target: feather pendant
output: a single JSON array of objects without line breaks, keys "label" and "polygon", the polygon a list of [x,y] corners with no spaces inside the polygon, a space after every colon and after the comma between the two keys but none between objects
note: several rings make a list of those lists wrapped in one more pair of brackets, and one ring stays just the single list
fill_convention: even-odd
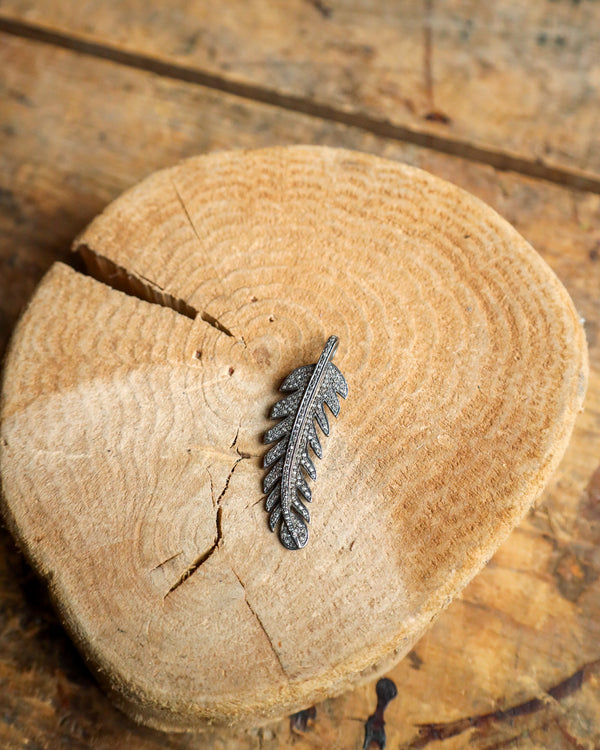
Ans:
[{"label": "feather pendant", "polygon": [[282,545],[291,550],[301,549],[307,544],[310,515],[305,503],[312,501],[312,494],[304,473],[314,481],[318,475],[309,454],[309,446],[318,458],[322,458],[322,450],[314,420],[325,435],[329,435],[329,423],[324,408],[325,403],[336,418],[340,410],[340,405],[337,395],[347,398],[348,388],[345,378],[332,362],[338,343],[338,337],[330,336],[317,363],[300,367],[287,376],[280,387],[281,391],[290,393],[273,406],[270,417],[281,421],[266,432],[264,440],[266,444],[274,444],[265,455],[263,468],[270,469],[263,481],[263,490],[266,496],[266,509],[269,514],[269,525],[273,532],[279,523],[279,534]]}]

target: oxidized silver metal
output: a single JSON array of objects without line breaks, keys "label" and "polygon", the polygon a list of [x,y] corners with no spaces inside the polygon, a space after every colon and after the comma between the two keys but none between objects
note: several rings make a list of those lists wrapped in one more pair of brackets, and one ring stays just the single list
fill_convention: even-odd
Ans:
[{"label": "oxidized silver metal", "polygon": [[312,499],[312,494],[302,470],[314,481],[318,475],[308,452],[309,445],[318,458],[322,458],[322,450],[315,424],[315,420],[324,434],[329,435],[329,424],[324,408],[325,403],[335,417],[339,416],[340,404],[336,394],[346,398],[348,394],[348,387],[344,377],[332,361],[338,345],[338,337],[330,336],[316,365],[301,366],[287,376],[280,387],[280,391],[292,393],[276,403],[271,410],[270,418],[283,420],[266,432],[264,439],[266,444],[275,443],[264,457],[264,467],[270,469],[263,482],[263,490],[266,495],[266,509],[269,514],[269,526],[273,532],[280,521],[279,537],[285,547],[292,550],[303,548],[308,540],[308,529],[306,524],[310,522],[310,515],[300,495],[309,503]]}]

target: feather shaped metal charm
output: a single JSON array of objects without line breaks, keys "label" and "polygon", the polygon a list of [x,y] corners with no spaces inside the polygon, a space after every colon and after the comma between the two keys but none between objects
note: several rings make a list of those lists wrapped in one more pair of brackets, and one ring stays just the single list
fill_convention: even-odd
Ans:
[{"label": "feather shaped metal charm", "polygon": [[281,392],[291,392],[273,406],[270,417],[281,421],[266,432],[264,440],[266,444],[275,443],[264,457],[264,467],[270,469],[263,481],[263,490],[266,495],[266,509],[269,514],[269,525],[273,532],[280,521],[279,537],[283,545],[290,550],[300,549],[307,544],[310,515],[304,503],[312,500],[312,494],[302,470],[313,480],[317,478],[316,470],[308,451],[309,446],[318,458],[322,458],[322,450],[316,428],[315,421],[325,435],[329,435],[329,424],[324,408],[325,403],[334,416],[339,415],[340,405],[337,394],[347,398],[348,387],[344,377],[332,361],[338,345],[338,337],[330,336],[317,363],[300,367],[287,376],[280,387]]}]

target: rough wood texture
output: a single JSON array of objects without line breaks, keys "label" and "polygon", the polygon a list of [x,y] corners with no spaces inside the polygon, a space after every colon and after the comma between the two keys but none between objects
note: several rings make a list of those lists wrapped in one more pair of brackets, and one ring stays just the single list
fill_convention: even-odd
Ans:
[{"label": "rough wood texture", "polygon": [[[95,276],[151,300],[137,300],[57,264],[43,281],[13,337],[4,373],[0,454],[6,517],[20,544],[49,585],[66,625],[93,669],[130,716],[163,729],[255,722],[284,715],[381,673],[409,651],[423,631],[484,564],[538,496],[563,455],[586,389],[587,357],[583,331],[567,293],[541,259],[503,219],[468,194],[419,170],[350,151],[297,148],[225,153],[196,159],[152,176],[111,205],[74,243]],[[316,361],[328,333],[342,338],[338,360],[353,393],[328,443],[315,494],[310,545],[290,555],[267,530],[261,492],[263,437],[275,388],[294,367]]]},{"label": "rough wood texture", "polygon": [[537,174],[553,175],[553,169],[563,170],[562,179],[588,174],[598,180],[600,173],[597,105],[600,95],[598,72],[600,11],[596,3],[506,0],[491,4],[450,0],[403,3],[375,0],[368,3],[308,0],[211,3],[204,0],[141,3],[137,0],[74,4],[68,0],[32,4],[31,0],[3,0],[0,10],[0,27],[32,35],[49,32],[54,41],[85,49],[97,44],[117,58],[152,69],[158,62],[171,66],[165,72],[227,91],[362,126],[384,135],[432,144],[445,151]]},{"label": "rough wood texture", "polygon": [[[406,658],[389,673],[400,693],[386,711],[388,747],[485,748],[503,746],[555,750],[599,746],[600,545],[598,447],[600,443],[600,340],[598,336],[600,272],[600,197],[504,172],[396,141],[374,138],[361,130],[251,102],[55,48],[1,36],[0,177],[0,340],[5,341],[19,309],[54,258],[67,258],[70,241],[112,198],[152,171],[200,151],[228,147],[310,142],[359,148],[421,166],[464,187],[490,203],[532,243],[565,284],[585,322],[592,370],[584,412],[579,416],[568,451],[539,504],[501,546],[489,564],[442,615]],[[303,733],[285,720],[261,729],[234,732],[221,730],[201,736],[165,734],[135,726],[106,700],[66,637],[35,576],[15,550],[11,539],[5,531],[0,536],[0,744],[5,747],[115,748],[210,748],[278,750],[284,748],[361,747],[365,721],[376,705],[373,683],[318,705],[316,718]]]}]

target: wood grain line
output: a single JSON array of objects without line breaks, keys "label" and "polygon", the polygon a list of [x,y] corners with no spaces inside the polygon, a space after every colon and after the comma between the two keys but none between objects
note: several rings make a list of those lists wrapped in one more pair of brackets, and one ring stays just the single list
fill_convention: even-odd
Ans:
[{"label": "wood grain line", "polygon": [[528,159],[501,151],[472,144],[468,142],[422,132],[381,119],[339,109],[304,97],[281,93],[262,86],[245,83],[175,63],[161,60],[147,54],[130,52],[104,43],[100,44],[78,36],[49,29],[45,26],[0,16],[0,32],[37,42],[51,45],[171,79],[199,85],[234,96],[357,128],[375,135],[411,144],[486,165],[502,171],[509,171],[582,191],[600,194],[600,179],[580,171],[550,166],[540,161]]}]

